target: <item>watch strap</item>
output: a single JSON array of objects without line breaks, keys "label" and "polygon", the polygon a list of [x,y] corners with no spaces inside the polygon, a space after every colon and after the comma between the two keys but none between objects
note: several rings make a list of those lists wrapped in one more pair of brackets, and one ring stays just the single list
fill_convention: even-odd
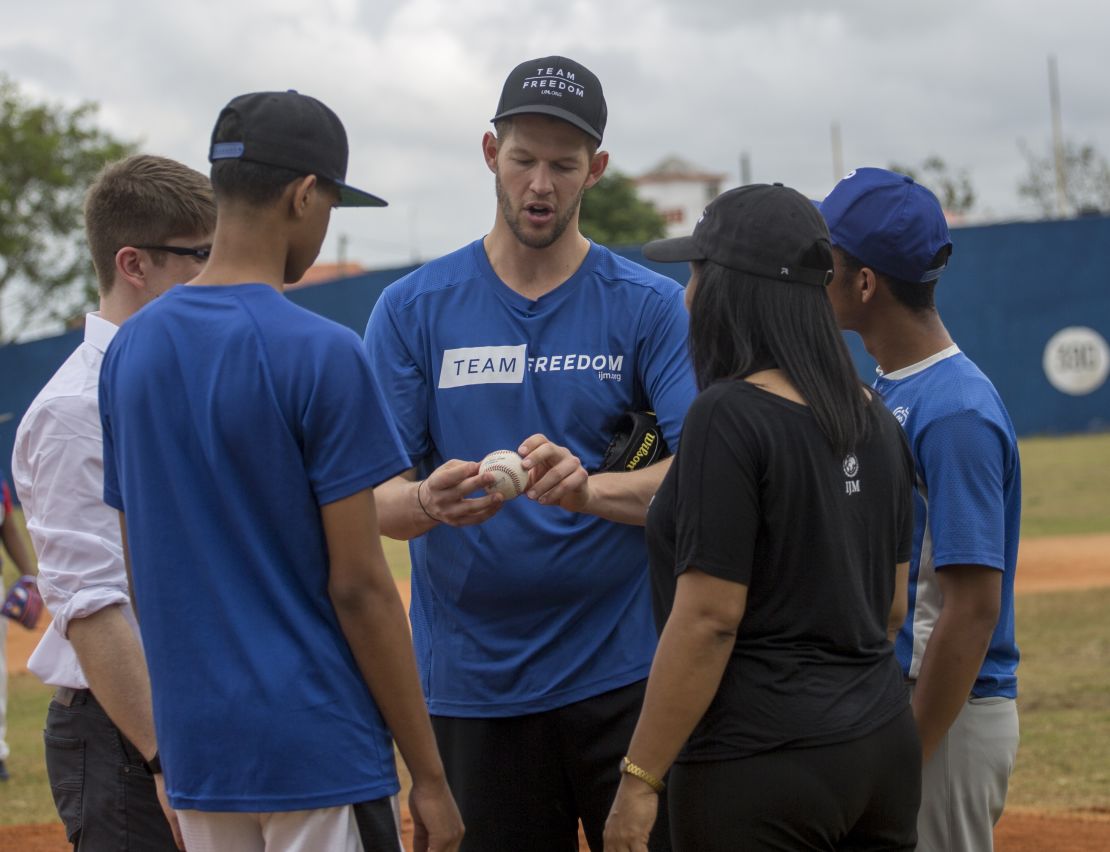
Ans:
[{"label": "watch strap", "polygon": [[143,760],[143,765],[151,775],[155,775],[164,773],[160,762],[159,752],[157,752],[148,760]]}]

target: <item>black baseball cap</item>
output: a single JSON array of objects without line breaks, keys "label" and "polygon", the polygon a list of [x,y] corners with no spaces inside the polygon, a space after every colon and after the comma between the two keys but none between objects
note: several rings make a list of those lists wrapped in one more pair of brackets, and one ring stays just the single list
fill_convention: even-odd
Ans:
[{"label": "black baseball cap", "polygon": [[696,224],[692,235],[649,242],[643,248],[644,255],[651,260],[666,262],[708,260],[730,269],[765,279],[825,286],[831,279],[829,233],[825,221],[813,202],[795,190],[777,183],[772,185],[754,184],[725,191],[708,205]]},{"label": "black baseball cap", "polygon": [[607,118],[607,109],[600,81],[591,71],[573,60],[559,56],[550,56],[524,62],[517,66],[506,79],[493,121],[519,114],[545,114],[565,120],[601,142]]},{"label": "black baseball cap", "polygon": [[[262,92],[240,95],[228,103],[220,113],[213,131],[209,160],[238,159],[288,169],[304,175],[312,174],[336,184],[340,192],[339,207],[378,207],[388,205],[383,199],[345,184],[349,152],[346,132],[338,116],[321,101],[292,90],[282,92]],[[216,142],[216,135],[222,124],[231,117],[236,118],[240,131],[238,140]]]}]

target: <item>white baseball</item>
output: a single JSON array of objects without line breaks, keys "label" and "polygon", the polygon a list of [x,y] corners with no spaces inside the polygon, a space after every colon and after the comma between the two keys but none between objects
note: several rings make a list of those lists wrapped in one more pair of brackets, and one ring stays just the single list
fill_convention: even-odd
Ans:
[{"label": "white baseball", "polygon": [[529,476],[522,466],[522,459],[516,452],[509,450],[497,450],[484,457],[480,464],[480,473],[493,472],[495,479],[494,483],[486,488],[487,493],[500,492],[506,501],[512,499],[524,492]]}]

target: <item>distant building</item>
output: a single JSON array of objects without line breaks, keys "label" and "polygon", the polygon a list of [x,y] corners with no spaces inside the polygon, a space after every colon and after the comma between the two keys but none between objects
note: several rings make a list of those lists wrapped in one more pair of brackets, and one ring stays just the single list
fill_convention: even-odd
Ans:
[{"label": "distant building", "polygon": [[640,198],[651,203],[667,222],[667,237],[688,235],[709,201],[721,193],[722,183],[728,175],[704,170],[677,156],[672,155],[667,157],[647,173],[633,179]]}]

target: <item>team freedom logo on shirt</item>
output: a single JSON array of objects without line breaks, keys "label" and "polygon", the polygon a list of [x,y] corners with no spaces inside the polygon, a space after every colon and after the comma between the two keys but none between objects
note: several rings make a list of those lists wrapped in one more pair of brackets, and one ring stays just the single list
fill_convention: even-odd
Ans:
[{"label": "team freedom logo on shirt", "polygon": [[493,346],[450,349],[444,351],[439,381],[439,388],[448,388],[484,384],[521,384],[526,371],[534,374],[558,372],[585,372],[595,374],[598,381],[623,381],[623,355],[574,353],[530,356],[526,354],[526,344],[514,346]]}]

